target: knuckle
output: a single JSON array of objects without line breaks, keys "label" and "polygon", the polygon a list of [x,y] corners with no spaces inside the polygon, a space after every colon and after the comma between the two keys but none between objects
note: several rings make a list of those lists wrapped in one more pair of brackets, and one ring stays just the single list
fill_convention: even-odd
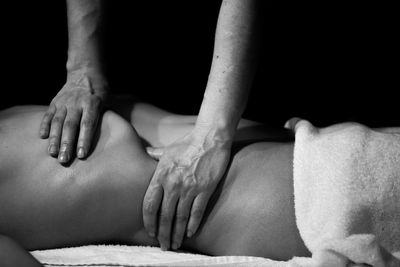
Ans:
[{"label": "knuckle", "polygon": [[68,147],[69,145],[69,140],[63,140],[60,145],[60,146],[64,147]]},{"label": "knuckle", "polygon": [[48,112],[46,112],[43,117],[43,121],[47,121],[46,122],[50,120],[50,118],[52,115],[52,113]]},{"label": "knuckle", "polygon": [[174,192],[180,190],[182,187],[182,182],[178,177],[174,177],[176,178],[174,179],[169,180],[168,185],[168,191]]},{"label": "knuckle", "polygon": [[63,139],[61,142],[60,147],[64,147],[66,149],[72,149],[72,145],[70,144],[72,144],[72,140],[68,139]]},{"label": "knuckle", "polygon": [[72,129],[77,127],[77,122],[73,120],[69,120],[71,119],[67,120],[64,122],[64,127],[66,127],[68,129]]},{"label": "knuckle", "polygon": [[192,218],[196,220],[200,220],[201,219],[203,214],[202,209],[194,209],[193,211],[192,209],[191,216]]},{"label": "knuckle", "polygon": [[156,213],[156,210],[154,205],[152,201],[148,200],[144,202],[144,205],[143,209],[145,214],[152,215]]},{"label": "knuckle", "polygon": [[185,178],[183,182],[183,186],[186,188],[195,188],[199,186],[199,184],[198,179],[195,179],[194,175],[192,175],[185,177]]},{"label": "knuckle", "polygon": [[77,144],[78,148],[81,147],[85,148],[89,146],[89,140],[87,140],[84,138],[79,138]]},{"label": "knuckle", "polygon": [[68,113],[74,112],[76,108],[76,103],[69,101],[65,103],[64,104],[63,109],[65,109],[69,112]]},{"label": "knuckle", "polygon": [[172,220],[172,216],[168,214],[161,214],[159,220],[160,224],[164,225],[169,224]]},{"label": "knuckle", "polygon": [[82,123],[82,127],[89,128],[93,128],[95,123],[95,120],[91,118],[87,118],[83,120]]},{"label": "knuckle", "polygon": [[63,120],[63,119],[64,118],[60,117],[57,116],[52,119],[52,124],[57,124],[55,125],[59,124],[58,125],[62,124]]},{"label": "knuckle", "polygon": [[49,128],[49,122],[50,121],[43,119],[40,125],[40,130],[45,130]]},{"label": "knuckle", "polygon": [[155,173],[154,176],[154,180],[153,178],[154,183],[159,184],[157,185],[161,185],[163,184],[165,180],[166,174],[164,170],[160,168],[157,168]]},{"label": "knuckle", "polygon": [[176,219],[177,223],[185,223],[188,219],[188,215],[186,214],[179,213],[176,215]]}]

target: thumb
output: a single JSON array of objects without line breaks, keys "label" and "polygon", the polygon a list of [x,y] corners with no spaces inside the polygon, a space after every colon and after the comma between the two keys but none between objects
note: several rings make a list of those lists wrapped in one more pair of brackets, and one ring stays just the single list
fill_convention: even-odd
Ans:
[{"label": "thumb", "polygon": [[164,148],[148,147],[146,147],[146,151],[149,156],[156,160],[159,160],[162,156],[164,152]]}]

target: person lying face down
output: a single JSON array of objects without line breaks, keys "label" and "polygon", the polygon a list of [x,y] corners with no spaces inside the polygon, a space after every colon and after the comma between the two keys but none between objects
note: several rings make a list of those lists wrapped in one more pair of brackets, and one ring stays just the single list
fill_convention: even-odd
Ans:
[{"label": "person lying face down", "polygon": [[[37,139],[38,123],[46,110],[45,106],[26,106],[14,107],[0,112],[0,234],[9,237],[0,242],[2,247],[21,254],[14,242],[11,246],[10,238],[27,250],[46,249],[89,244],[114,243],[157,246],[159,237],[150,238],[145,231],[142,219],[142,203],[146,190],[157,164],[145,151],[144,142],[156,147],[167,145],[191,130],[196,118],[192,116],[175,115],[144,103],[131,103],[116,111],[108,111],[103,114],[96,137],[94,149],[86,160],[76,160],[65,166],[59,164],[56,159],[47,156],[47,140]],[[198,232],[191,238],[180,237],[179,242],[182,249],[212,255],[239,255],[260,256],[281,260],[309,254],[298,232],[295,222],[292,175],[293,138],[286,132],[264,130],[262,125],[242,119],[238,127],[231,159],[228,169],[212,197]],[[11,257],[0,253],[0,260],[5,261],[4,256]]]},{"label": "person lying face down", "polygon": [[[256,64],[260,48],[258,35],[262,20],[260,14],[262,0],[223,0],[221,5],[215,32],[214,50],[208,79],[196,124],[192,131],[163,149],[163,153],[158,153],[158,163],[143,199],[143,222],[147,232],[153,238],[158,231],[158,240],[162,250],[179,248],[181,236],[186,235],[190,237],[197,231],[210,198],[226,170],[228,164],[232,142],[238,123],[245,108],[249,91],[256,68]],[[85,159],[94,142],[93,137],[101,111],[110,100],[110,87],[105,70],[105,62],[102,55],[103,11],[106,9],[102,0],[66,0],[68,28],[68,51],[66,83],[49,104],[47,111],[43,115],[38,132],[40,137],[48,140],[48,154],[57,158],[61,164],[69,164],[75,157]],[[188,219],[178,221],[173,236],[169,231],[175,217]],[[158,210],[164,219],[157,225],[157,216]],[[175,184],[184,184],[178,191]],[[159,4],[154,6],[155,9],[160,8]]]}]

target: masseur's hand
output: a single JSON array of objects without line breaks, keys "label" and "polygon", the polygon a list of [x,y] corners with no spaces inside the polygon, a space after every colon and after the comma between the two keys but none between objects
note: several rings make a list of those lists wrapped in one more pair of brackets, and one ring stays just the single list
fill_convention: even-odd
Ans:
[{"label": "masseur's hand", "polygon": [[68,163],[76,154],[78,158],[84,158],[88,155],[101,110],[107,97],[107,84],[104,79],[96,74],[89,71],[76,70],[67,74],[67,82],[51,102],[49,107],[42,120],[40,128],[40,137],[44,139],[49,137],[48,153],[54,157],[58,157],[59,163]]},{"label": "masseur's hand", "polygon": [[214,135],[195,130],[183,138],[164,148],[147,148],[148,154],[154,158],[159,159],[159,163],[146,192],[143,204],[144,227],[151,237],[157,237],[162,250],[168,250],[172,245],[172,249],[177,249],[181,246],[184,236],[191,237],[198,229],[208,202],[218,183],[226,170],[230,156],[231,142],[218,140]]}]

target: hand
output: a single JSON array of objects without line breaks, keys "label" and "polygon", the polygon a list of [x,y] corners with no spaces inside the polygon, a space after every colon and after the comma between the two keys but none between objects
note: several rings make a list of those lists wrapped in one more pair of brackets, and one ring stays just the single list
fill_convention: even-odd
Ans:
[{"label": "hand", "polygon": [[225,172],[230,158],[231,142],[219,141],[210,136],[200,137],[195,131],[165,148],[146,148],[149,155],[156,159],[160,160],[145,195],[143,205],[143,216],[145,229],[151,237],[157,236],[161,249],[166,250],[170,248],[172,239],[172,249],[178,249],[181,245],[186,231],[187,237],[191,237],[198,229],[208,202],[218,183]]},{"label": "hand", "polygon": [[67,82],[51,102],[49,107],[42,120],[40,128],[40,137],[44,139],[49,137],[49,144],[48,151],[51,156],[58,157],[59,162],[64,164],[69,162],[73,158],[75,149],[76,148],[78,158],[85,158],[88,154],[90,148],[101,110],[107,97],[107,84],[94,75],[78,71],[72,73],[68,73]]}]

